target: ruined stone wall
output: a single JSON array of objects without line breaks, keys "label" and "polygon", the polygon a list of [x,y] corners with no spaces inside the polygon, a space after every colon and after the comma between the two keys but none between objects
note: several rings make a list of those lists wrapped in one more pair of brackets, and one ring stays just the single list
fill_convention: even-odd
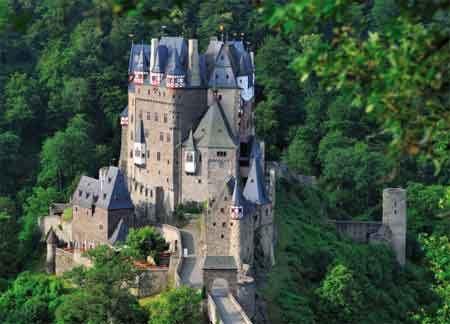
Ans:
[{"label": "ruined stone wall", "polygon": [[358,243],[369,243],[370,235],[377,232],[382,225],[382,222],[376,222],[354,221],[330,221],[330,223],[334,225],[339,235],[346,236],[350,238],[354,241]]}]

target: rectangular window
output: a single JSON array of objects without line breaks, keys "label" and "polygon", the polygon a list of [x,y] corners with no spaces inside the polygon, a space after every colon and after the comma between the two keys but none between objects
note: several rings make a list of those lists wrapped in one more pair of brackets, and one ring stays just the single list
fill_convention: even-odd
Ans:
[{"label": "rectangular window", "polygon": [[225,151],[217,151],[217,157],[225,157],[227,156],[227,152]]},{"label": "rectangular window", "polygon": [[171,140],[171,138],[170,133],[167,133],[166,136],[166,140],[169,144]]},{"label": "rectangular window", "polygon": [[159,117],[158,119],[158,114],[159,113],[155,112],[154,117],[154,121],[158,121]]},{"label": "rectangular window", "polygon": [[164,141],[164,133],[162,132],[160,132],[160,141]]},{"label": "rectangular window", "polygon": [[146,114],[146,119],[149,120],[151,119],[151,114],[152,113],[148,112]]},{"label": "rectangular window", "polygon": [[165,112],[163,119],[164,117],[164,123],[167,123],[168,119],[168,117],[166,113]]},{"label": "rectangular window", "polygon": [[157,152],[157,161],[161,161],[159,160],[161,159],[160,152]]}]

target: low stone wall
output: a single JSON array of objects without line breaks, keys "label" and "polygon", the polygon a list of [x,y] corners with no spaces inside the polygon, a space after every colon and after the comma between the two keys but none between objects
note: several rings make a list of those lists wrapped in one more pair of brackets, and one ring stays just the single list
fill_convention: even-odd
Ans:
[{"label": "low stone wall", "polygon": [[167,289],[168,287],[168,269],[164,268],[155,268],[151,269],[142,270],[142,271],[137,280],[137,288],[131,289],[131,292],[139,298],[143,298],[157,294]]},{"label": "low stone wall", "polygon": [[220,314],[217,306],[214,300],[210,294],[209,293],[207,297],[208,301],[208,315],[210,322],[210,323],[217,324],[223,324],[223,322],[220,316]]},{"label": "low stone wall", "polygon": [[179,287],[182,283],[180,274],[183,264],[183,259],[182,252],[183,248],[182,245],[181,234],[178,228],[167,224],[163,224],[159,227],[162,234],[166,240],[170,244],[170,248],[171,255],[169,267],[169,272],[168,276],[174,278],[175,287]]},{"label": "low stone wall", "polygon": [[338,221],[330,220],[329,222],[335,226],[337,231],[339,235],[343,235],[347,236],[357,243],[369,243],[370,235],[377,232],[383,224],[381,222],[361,221]]},{"label": "low stone wall", "polygon": [[74,261],[74,257],[73,253],[64,250],[59,248],[56,248],[55,265],[55,273],[58,275],[70,270],[77,266],[79,265]]}]

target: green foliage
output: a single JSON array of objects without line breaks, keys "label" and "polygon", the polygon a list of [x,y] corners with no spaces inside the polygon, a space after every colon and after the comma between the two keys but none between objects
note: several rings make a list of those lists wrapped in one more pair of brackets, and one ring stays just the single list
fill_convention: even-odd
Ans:
[{"label": "green foliage", "polygon": [[134,283],[137,273],[130,260],[107,246],[101,246],[87,252],[93,263],[93,267],[88,268],[82,267],[75,268],[71,271],[64,274],[64,277],[72,283],[76,288],[69,294],[63,297],[61,304],[56,310],[55,317],[57,323],[109,323],[113,322],[122,323],[145,323],[145,315],[143,311],[139,306],[136,298],[130,294],[126,287],[132,287]]},{"label": "green foliage", "polygon": [[[299,38],[303,49],[292,64],[302,82],[317,76],[321,85],[330,93],[336,92],[344,94],[349,99],[348,104],[356,108],[362,107],[380,121],[384,130],[392,136],[391,146],[413,156],[422,153],[433,159],[439,173],[441,164],[448,160],[448,138],[443,140],[442,136],[449,133],[450,113],[445,108],[449,100],[448,84],[449,74],[446,65],[449,50],[447,2],[437,1],[429,6],[427,1],[418,1],[411,4],[402,1],[396,6],[391,2],[387,2],[398,14],[385,16],[382,24],[377,23],[375,28],[367,30],[368,18],[363,12],[372,10],[371,4],[367,2],[333,1],[316,0],[308,2],[296,1],[274,8],[270,22],[274,26],[281,26],[287,34],[294,33],[299,27],[303,32]],[[374,16],[379,18],[380,6],[374,6]],[[447,145],[446,153],[441,152],[442,145]]]},{"label": "green foliage", "polygon": [[410,321],[408,313],[418,310],[420,304],[430,302],[435,297],[428,289],[423,275],[414,268],[400,269],[391,251],[382,245],[356,245],[350,241],[339,239],[333,229],[325,221],[331,211],[326,204],[326,194],[316,189],[299,187],[283,183],[277,193],[277,203],[275,207],[275,214],[279,236],[276,254],[277,262],[269,276],[268,288],[263,291],[268,300],[270,318],[272,323],[295,323],[299,322],[312,323],[406,323]]},{"label": "green foliage", "polygon": [[12,132],[6,131],[8,132],[0,132],[0,194],[8,194],[8,191],[12,189],[16,184],[16,178],[18,174],[18,170],[16,169],[20,156],[19,157],[20,138]]},{"label": "green foliage", "polygon": [[427,312],[423,308],[414,318],[424,324],[432,324],[430,323],[442,324],[450,322],[450,262],[449,258],[450,252],[450,244],[448,236],[432,236],[424,235],[419,238],[424,247],[427,259],[430,263],[430,267],[434,277],[433,289],[440,298],[438,308]]},{"label": "green foliage", "polygon": [[64,208],[62,219],[65,221],[71,221],[73,217],[73,209],[71,208],[66,208],[65,210]]},{"label": "green foliage", "polygon": [[200,305],[202,298],[200,292],[186,286],[182,286],[162,293],[157,297],[147,303],[146,307],[150,315],[148,324],[174,324],[178,323],[189,324],[196,324],[201,322],[201,310]]},{"label": "green foliage", "polygon": [[123,249],[124,254],[132,257],[137,260],[145,260],[147,256],[151,256],[158,263],[158,257],[160,253],[165,251],[168,249],[168,245],[164,239],[159,231],[154,227],[146,226],[136,229],[130,229],[125,243],[124,250]]},{"label": "green foliage", "polygon": [[46,140],[43,146],[41,157],[41,169],[38,180],[40,184],[54,186],[61,190],[67,186],[76,176],[84,172],[93,171],[94,166],[93,161],[95,149],[90,134],[91,125],[84,120],[81,116],[76,116],[70,122],[65,131],[58,131],[53,137]]},{"label": "green foliage", "polygon": [[33,274],[29,272],[23,272],[18,276],[9,289],[0,296],[0,322],[6,324],[50,323],[54,321],[54,312],[61,302],[61,296],[66,292],[62,280],[56,277],[52,277],[42,274]]}]

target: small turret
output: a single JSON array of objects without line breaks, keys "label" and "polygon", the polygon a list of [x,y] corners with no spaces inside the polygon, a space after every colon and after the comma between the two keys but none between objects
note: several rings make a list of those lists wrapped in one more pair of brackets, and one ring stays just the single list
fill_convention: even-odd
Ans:
[{"label": "small turret", "polygon": [[239,184],[237,178],[235,181],[232,199],[230,208],[231,218],[231,219],[235,220],[239,220],[243,218],[244,214],[244,203]]},{"label": "small turret", "polygon": [[140,166],[141,166],[145,165],[146,161],[146,147],[144,129],[143,121],[142,119],[138,121],[137,122],[136,133],[134,145],[134,164]]},{"label": "small turret", "polygon": [[46,241],[47,245],[46,267],[47,273],[50,274],[54,274],[55,272],[56,251],[56,247],[58,240],[58,239],[52,228],[50,228],[49,232],[48,232]]},{"label": "small turret", "polygon": [[192,130],[191,130],[187,141],[185,145],[185,172],[191,174],[195,174],[196,170],[197,157],[197,153],[193,137],[193,133]]},{"label": "small turret", "polygon": [[162,46],[160,45],[156,47],[155,61],[150,74],[151,84],[156,86],[159,85],[162,80],[164,76],[164,72],[167,60],[168,52],[168,50],[166,46]]},{"label": "small turret", "polygon": [[189,80],[188,81],[190,86],[196,87],[201,85],[200,74],[199,62],[198,47],[198,43],[197,39],[189,39],[188,42],[188,76]]},{"label": "small turret", "polygon": [[145,54],[144,49],[144,45],[141,45],[141,47],[137,57],[135,61],[134,76],[134,83],[137,84],[143,84],[148,75],[147,66],[148,68],[149,63]]},{"label": "small turret", "polygon": [[180,57],[178,51],[175,49],[174,53],[170,56],[170,59],[168,64],[169,68],[167,72],[166,79],[166,86],[169,88],[181,88],[185,87],[186,80],[185,72],[183,67],[180,61]]}]

